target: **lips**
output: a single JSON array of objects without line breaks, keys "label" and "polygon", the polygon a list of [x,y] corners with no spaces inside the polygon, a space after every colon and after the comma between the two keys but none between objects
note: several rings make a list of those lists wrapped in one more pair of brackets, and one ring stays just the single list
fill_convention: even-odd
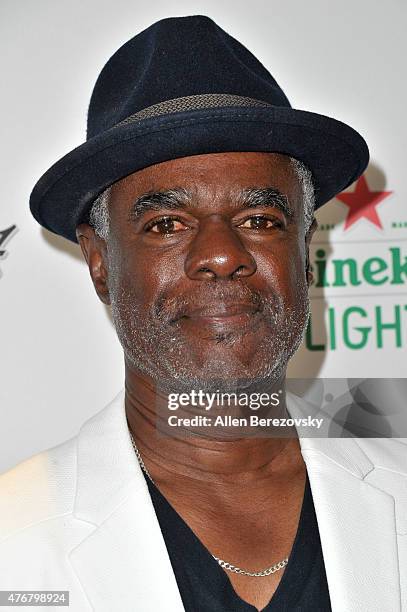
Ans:
[{"label": "lips", "polygon": [[202,329],[206,328],[211,329],[217,333],[224,333],[235,330],[247,331],[247,328],[257,320],[260,314],[259,305],[240,303],[225,304],[219,302],[215,304],[192,308],[183,313],[179,320],[182,323],[188,326],[195,326]]},{"label": "lips", "polygon": [[194,308],[188,311],[183,315],[191,319],[227,319],[249,314],[253,314],[258,310],[258,306],[254,306],[253,304],[247,304],[239,303],[227,304],[217,303],[212,305]]}]

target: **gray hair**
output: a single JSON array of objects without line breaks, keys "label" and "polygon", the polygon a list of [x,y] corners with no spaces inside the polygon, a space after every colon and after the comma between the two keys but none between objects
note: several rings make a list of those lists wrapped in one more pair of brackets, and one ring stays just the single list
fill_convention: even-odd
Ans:
[{"label": "gray hair", "polygon": [[296,158],[290,157],[292,165],[301,185],[303,194],[304,210],[304,219],[305,233],[307,233],[314,219],[315,197],[315,190],[311,171],[305,165],[305,164]]},{"label": "gray hair", "polygon": [[109,202],[111,190],[111,186],[110,186],[102,192],[94,201],[89,214],[89,225],[93,227],[98,236],[106,241],[109,235],[110,219],[109,214]]},{"label": "gray hair", "polygon": [[[302,187],[304,204],[304,217],[305,231],[308,231],[312,223],[314,217],[315,193],[311,171],[299,160],[291,157],[290,159],[293,167]],[[109,235],[109,225],[110,221],[109,214],[109,201],[111,190],[111,185],[100,194],[94,201],[89,214],[89,223],[94,229],[96,234],[102,239],[107,240]]]}]

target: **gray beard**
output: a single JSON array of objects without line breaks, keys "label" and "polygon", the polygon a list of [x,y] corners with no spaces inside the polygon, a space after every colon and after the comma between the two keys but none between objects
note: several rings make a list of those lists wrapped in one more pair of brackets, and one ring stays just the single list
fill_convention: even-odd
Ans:
[{"label": "gray beard", "polygon": [[110,288],[111,308],[113,322],[127,361],[135,369],[151,378],[158,389],[166,393],[189,391],[195,389],[211,392],[218,390],[229,392],[273,384],[284,376],[289,360],[299,347],[310,316],[308,288],[304,280],[297,285],[298,292],[295,307],[288,307],[279,296],[264,300],[264,312],[270,327],[273,331],[272,336],[266,335],[259,343],[255,359],[248,365],[235,363],[240,375],[227,376],[233,353],[233,345],[244,340],[241,335],[220,334],[213,340],[214,344],[220,344],[224,347],[230,347],[231,359],[207,359],[204,364],[197,364],[196,357],[186,339],[179,331],[177,324],[170,324],[167,317],[154,306],[147,318],[130,290]]}]

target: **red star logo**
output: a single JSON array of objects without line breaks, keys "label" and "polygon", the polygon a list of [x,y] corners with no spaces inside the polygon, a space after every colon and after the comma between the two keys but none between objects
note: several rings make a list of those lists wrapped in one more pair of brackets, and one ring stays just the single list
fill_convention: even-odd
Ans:
[{"label": "red star logo", "polygon": [[377,213],[376,206],[393,192],[391,191],[371,191],[363,174],[357,181],[353,192],[343,192],[336,196],[337,199],[347,205],[349,210],[345,221],[344,230],[348,229],[361,218],[365,218],[381,229],[383,229],[383,227]]}]

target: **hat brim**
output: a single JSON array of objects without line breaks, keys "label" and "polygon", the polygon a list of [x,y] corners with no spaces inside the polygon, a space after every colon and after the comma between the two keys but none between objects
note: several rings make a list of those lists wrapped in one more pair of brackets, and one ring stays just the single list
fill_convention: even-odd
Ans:
[{"label": "hat brim", "polygon": [[355,181],[364,172],[369,160],[369,152],[365,140],[351,127],[337,120],[311,112],[275,106],[267,108],[221,108],[183,112],[123,124],[109,129],[76,148],[53,165],[39,180],[31,193],[30,208],[34,217],[43,227],[72,241],[77,242],[75,229],[85,216],[96,197],[111,184],[138,170],[172,159],[201,154],[228,152],[272,152],[284,154],[301,160],[312,172],[316,193],[316,210]]}]

